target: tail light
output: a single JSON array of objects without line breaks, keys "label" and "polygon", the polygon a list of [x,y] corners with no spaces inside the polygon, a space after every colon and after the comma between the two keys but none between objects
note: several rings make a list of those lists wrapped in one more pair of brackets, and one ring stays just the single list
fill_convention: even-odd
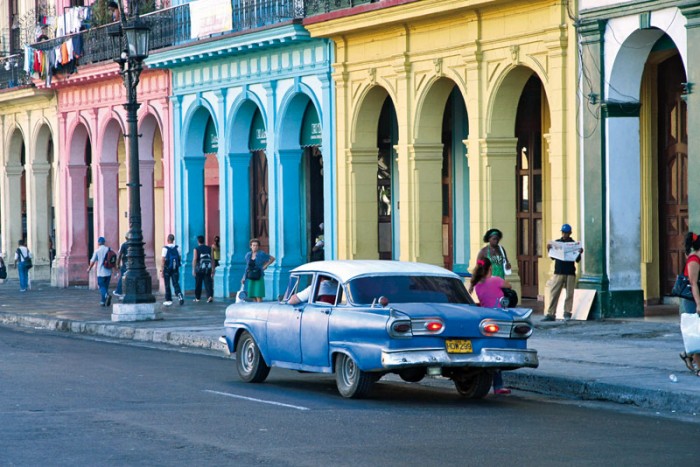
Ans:
[{"label": "tail light", "polygon": [[488,335],[493,335],[497,333],[500,329],[500,327],[495,323],[486,323],[483,328],[483,332]]},{"label": "tail light", "polygon": [[420,319],[415,319],[411,320],[411,323],[413,335],[434,335],[441,334],[444,330],[444,323],[441,319],[437,318],[422,318]]},{"label": "tail light", "polygon": [[530,336],[533,332],[533,328],[531,324],[527,322],[516,322],[513,326],[511,334],[511,337],[516,338],[526,338]]},{"label": "tail light", "polygon": [[512,322],[502,321],[498,321],[487,319],[481,322],[479,326],[480,331],[484,336],[491,337],[502,337],[506,338],[510,337],[511,327]]},{"label": "tail light", "polygon": [[401,338],[412,337],[412,330],[411,321],[407,319],[391,320],[387,326],[387,330],[390,336],[396,338]]}]

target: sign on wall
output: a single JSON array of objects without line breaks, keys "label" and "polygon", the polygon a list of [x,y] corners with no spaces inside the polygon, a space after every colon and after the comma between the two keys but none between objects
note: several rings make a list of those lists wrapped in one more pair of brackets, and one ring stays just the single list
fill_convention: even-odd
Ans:
[{"label": "sign on wall", "polygon": [[193,0],[190,4],[191,38],[197,38],[206,37],[210,35],[230,31],[233,29],[232,15],[232,2],[229,0]]}]

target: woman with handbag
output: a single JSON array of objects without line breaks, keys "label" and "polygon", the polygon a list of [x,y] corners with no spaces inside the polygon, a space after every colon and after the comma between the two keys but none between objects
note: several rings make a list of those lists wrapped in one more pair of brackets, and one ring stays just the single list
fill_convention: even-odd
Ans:
[{"label": "woman with handbag", "polygon": [[[700,318],[700,289],[698,285],[698,280],[700,277],[700,236],[692,231],[686,234],[685,241],[685,252],[687,257],[684,270],[684,274],[689,280],[694,300],[681,298],[680,310],[681,314],[697,314]],[[688,349],[686,344],[686,351],[680,354],[686,365],[696,376],[700,376],[700,352],[688,353]],[[683,322],[688,319],[681,316],[682,325],[680,329],[684,332]],[[690,336],[684,335],[684,343]]]},{"label": "woman with handbag", "polygon": [[500,244],[503,234],[499,229],[491,228],[484,234],[483,241],[488,244],[480,250],[477,256],[477,260],[488,258],[492,265],[492,275],[503,278],[511,273],[511,265],[507,257],[506,251]]},{"label": "woman with handbag", "polygon": [[[500,307],[500,301],[504,296],[504,290],[512,288],[511,284],[502,278],[493,275],[493,269],[491,261],[487,258],[477,259],[477,265],[472,272],[472,275],[470,283],[469,292],[475,292],[482,307],[488,307],[493,308]],[[511,393],[510,389],[504,388],[501,370],[496,370],[493,376],[493,384],[494,394],[506,395]]]},{"label": "woman with handbag", "polygon": [[247,293],[247,297],[257,302],[262,302],[265,295],[264,270],[275,261],[275,258],[264,251],[260,249],[260,241],[256,238],[252,238],[249,243],[251,250],[245,256],[246,269],[240,283],[243,284],[248,280]]}]

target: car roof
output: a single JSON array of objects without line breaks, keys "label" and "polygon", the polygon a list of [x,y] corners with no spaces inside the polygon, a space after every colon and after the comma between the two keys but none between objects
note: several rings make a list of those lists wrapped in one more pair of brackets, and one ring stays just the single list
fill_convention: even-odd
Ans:
[{"label": "car roof", "polygon": [[459,278],[457,274],[438,266],[423,263],[399,261],[381,260],[335,260],[331,261],[319,261],[303,264],[292,270],[292,272],[316,272],[327,273],[336,276],[344,283],[356,277],[367,275],[390,275],[394,274],[405,275],[424,275],[443,276]]}]

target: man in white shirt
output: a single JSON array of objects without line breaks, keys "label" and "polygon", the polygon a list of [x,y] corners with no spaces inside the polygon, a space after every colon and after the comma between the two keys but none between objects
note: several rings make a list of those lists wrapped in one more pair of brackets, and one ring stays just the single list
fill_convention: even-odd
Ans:
[{"label": "man in white shirt", "polygon": [[108,293],[109,285],[112,273],[111,269],[104,267],[104,260],[110,247],[105,245],[105,237],[98,237],[98,247],[93,254],[87,271],[90,272],[95,265],[97,265],[97,279],[101,297],[100,304],[102,306],[111,306],[111,297]]}]

